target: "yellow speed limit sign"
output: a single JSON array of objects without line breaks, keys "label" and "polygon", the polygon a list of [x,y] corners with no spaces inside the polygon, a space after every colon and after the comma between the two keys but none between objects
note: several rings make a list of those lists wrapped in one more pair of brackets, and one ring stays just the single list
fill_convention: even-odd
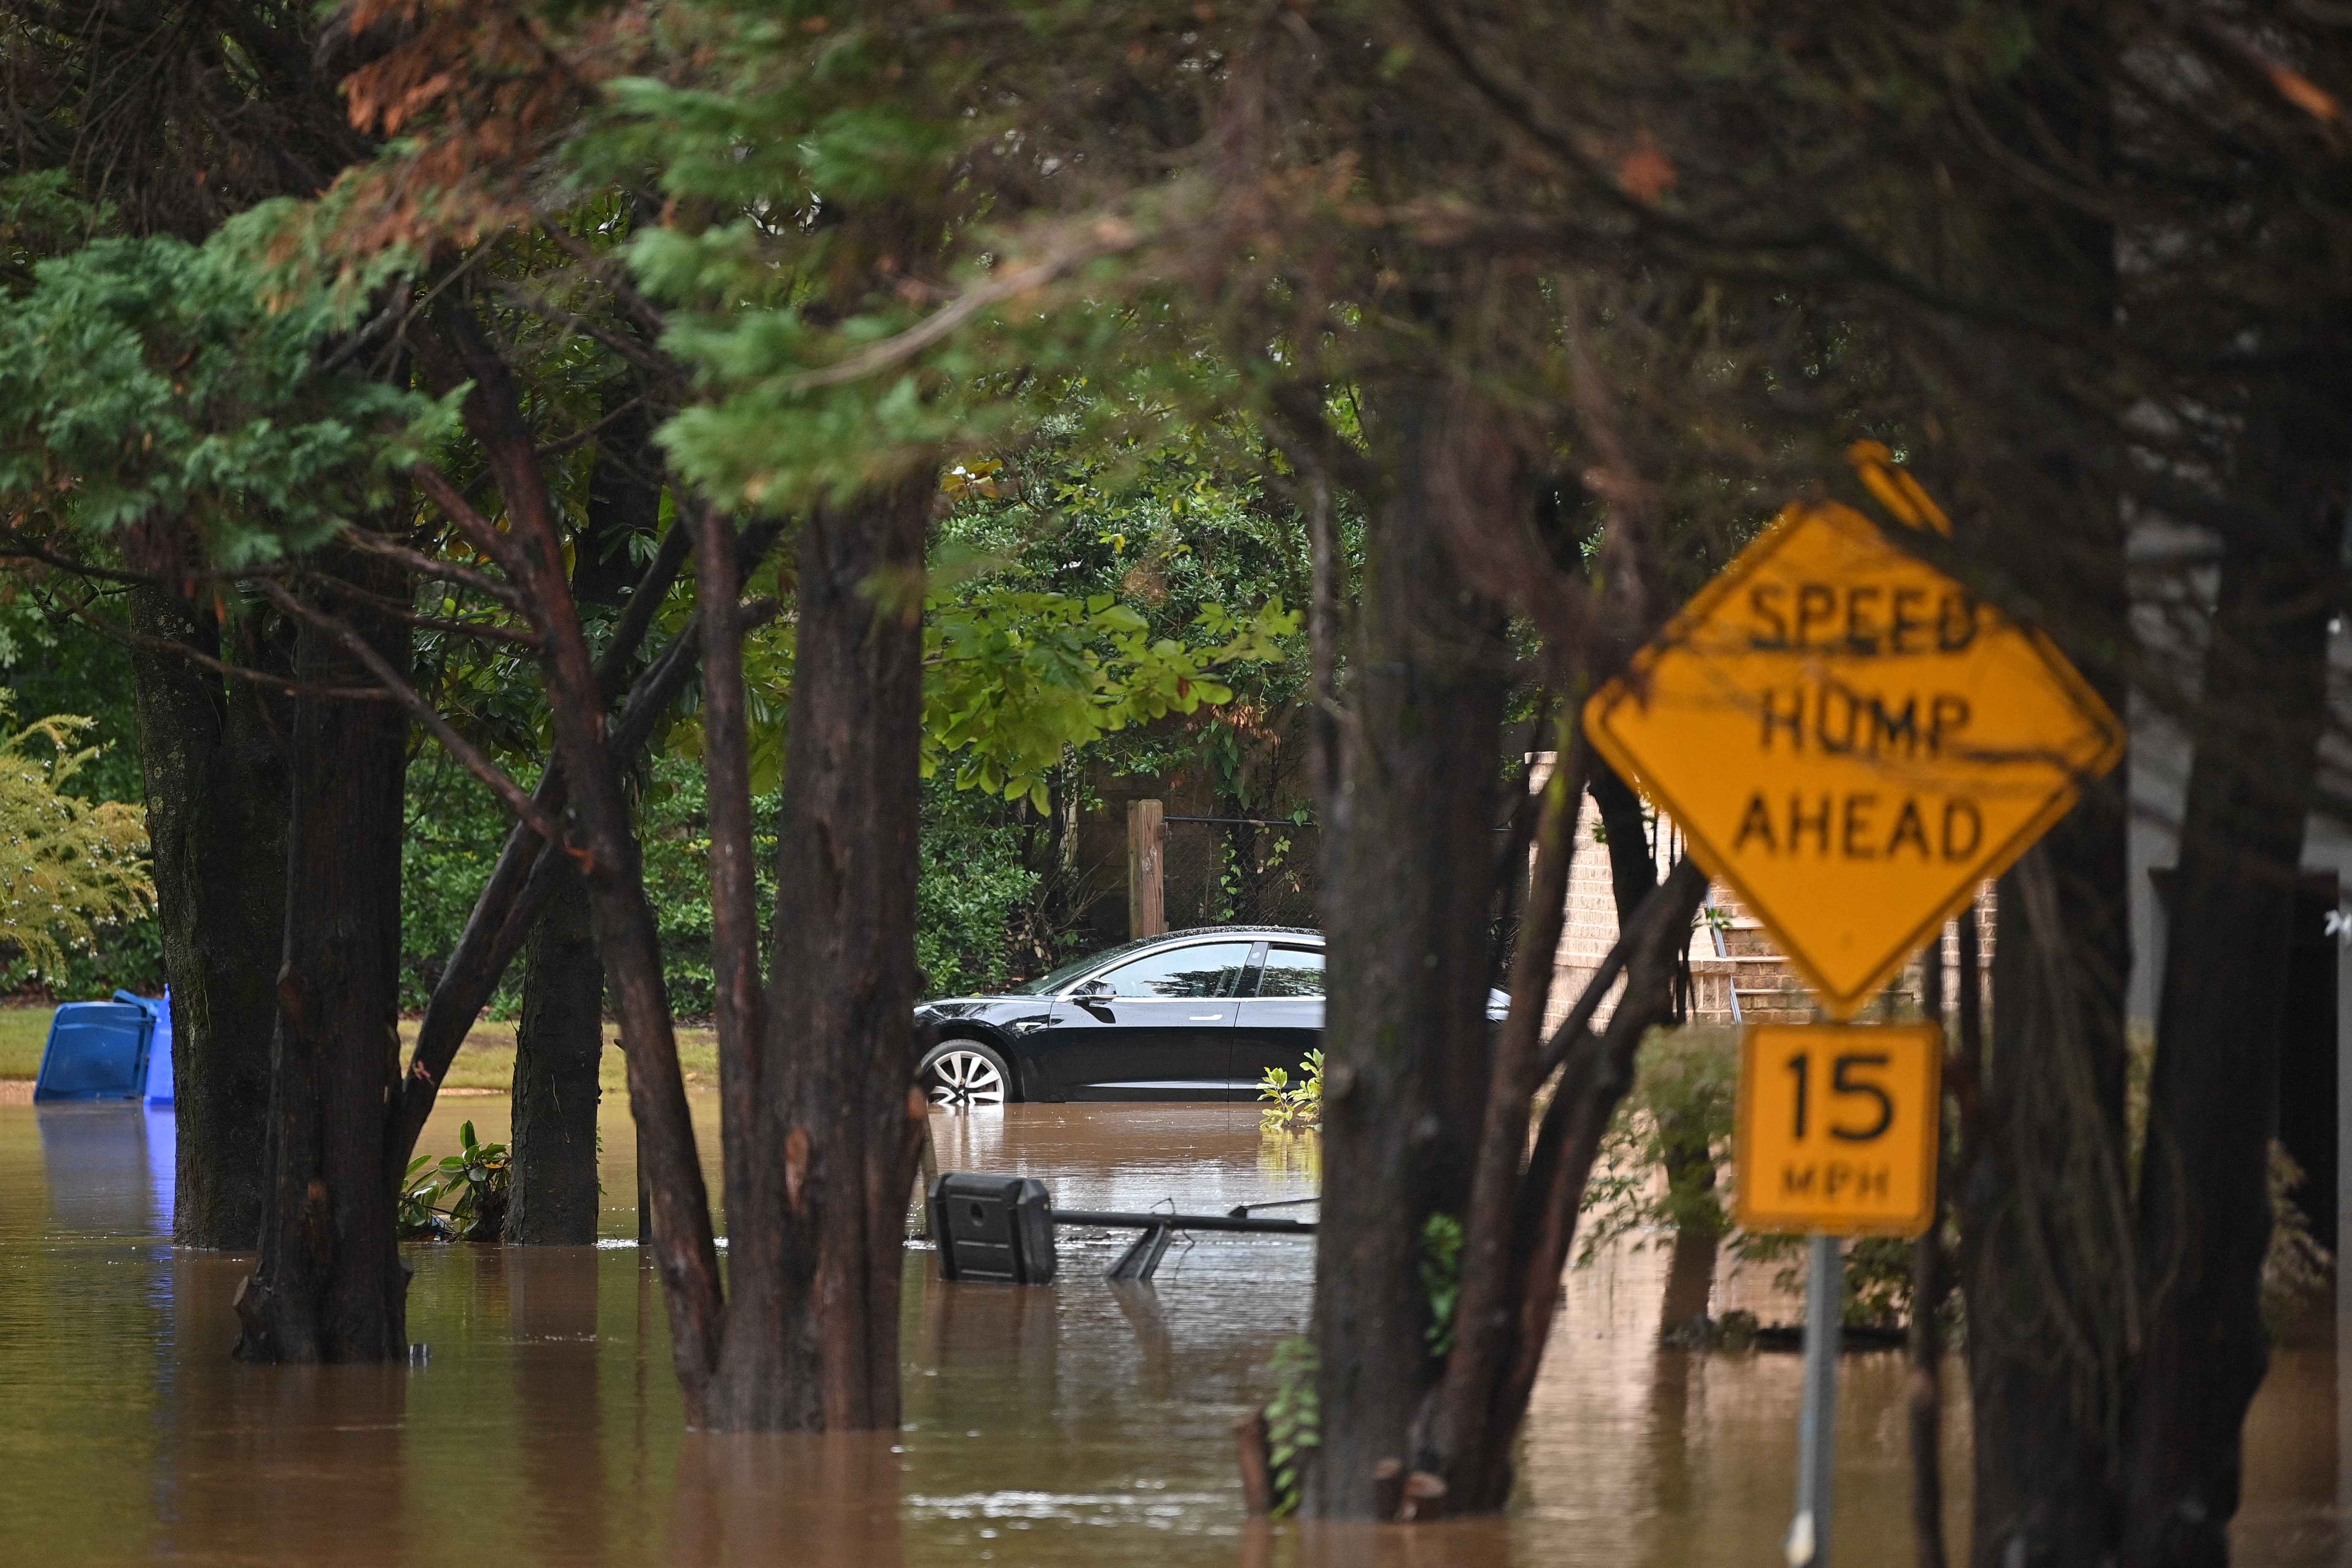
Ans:
[{"label": "yellow speed limit sign", "polygon": [[1927,1026],[1753,1026],[1744,1031],[1735,1134],[1738,1224],[1749,1233],[1918,1236],[1934,1222],[1940,1116],[1941,1029]]}]

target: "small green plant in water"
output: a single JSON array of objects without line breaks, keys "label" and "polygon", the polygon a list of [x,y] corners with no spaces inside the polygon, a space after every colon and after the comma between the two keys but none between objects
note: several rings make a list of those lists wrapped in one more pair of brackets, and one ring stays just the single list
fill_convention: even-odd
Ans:
[{"label": "small green plant in water", "polygon": [[1449,1355],[1454,1344],[1456,1310],[1460,1295],[1460,1258],[1465,1238],[1464,1227],[1457,1217],[1436,1211],[1428,1216],[1422,1233],[1423,1254],[1419,1268],[1432,1318],[1424,1334],[1433,1358]]},{"label": "small green plant in water", "polygon": [[1318,1049],[1309,1052],[1300,1067],[1300,1079],[1294,1084],[1288,1072],[1281,1068],[1269,1068],[1259,1082],[1260,1100],[1272,1102],[1262,1113],[1262,1125],[1269,1131],[1297,1131],[1319,1127],[1324,1075],[1324,1054]]},{"label": "small green plant in water", "polygon": [[[404,1236],[490,1241],[501,1237],[511,1186],[510,1155],[508,1144],[480,1142],[469,1120],[460,1126],[460,1152],[432,1162],[430,1156],[417,1156],[407,1167],[400,1200],[400,1229]],[[438,1205],[448,1201],[446,1214]]]},{"label": "small green plant in water", "polygon": [[418,1155],[409,1163],[404,1176],[398,1201],[398,1229],[402,1239],[448,1239],[452,1233],[449,1224],[435,1206],[441,1184],[437,1173],[424,1173],[434,1163],[431,1155]]},{"label": "small green plant in water", "polygon": [[1272,1515],[1279,1519],[1296,1511],[1302,1498],[1304,1469],[1320,1442],[1319,1404],[1317,1385],[1320,1357],[1312,1340],[1297,1335],[1276,1344],[1270,1360],[1277,1392],[1265,1409],[1269,1474],[1273,1493]]}]

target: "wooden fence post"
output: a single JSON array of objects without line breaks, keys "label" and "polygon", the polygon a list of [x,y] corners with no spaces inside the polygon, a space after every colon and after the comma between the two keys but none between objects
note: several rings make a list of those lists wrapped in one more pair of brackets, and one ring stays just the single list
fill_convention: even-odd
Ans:
[{"label": "wooden fence post", "polygon": [[1133,938],[1161,934],[1167,930],[1165,910],[1163,804],[1158,799],[1130,801],[1129,807],[1129,936]]}]

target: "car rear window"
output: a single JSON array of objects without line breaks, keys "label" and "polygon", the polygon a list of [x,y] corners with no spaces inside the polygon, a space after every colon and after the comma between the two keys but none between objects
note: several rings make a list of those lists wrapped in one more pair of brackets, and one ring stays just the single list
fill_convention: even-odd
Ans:
[{"label": "car rear window", "polygon": [[1257,994],[1262,998],[1290,997],[1323,997],[1323,952],[1319,950],[1276,947],[1266,956]]}]

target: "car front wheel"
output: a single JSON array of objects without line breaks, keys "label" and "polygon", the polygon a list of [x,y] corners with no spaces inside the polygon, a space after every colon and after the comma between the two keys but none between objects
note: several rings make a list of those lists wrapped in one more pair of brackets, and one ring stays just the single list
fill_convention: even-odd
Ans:
[{"label": "car front wheel", "polygon": [[1009,1072],[1002,1057],[984,1045],[965,1038],[943,1042],[924,1058],[918,1077],[934,1104],[961,1107],[1002,1105],[1009,1099]]}]

